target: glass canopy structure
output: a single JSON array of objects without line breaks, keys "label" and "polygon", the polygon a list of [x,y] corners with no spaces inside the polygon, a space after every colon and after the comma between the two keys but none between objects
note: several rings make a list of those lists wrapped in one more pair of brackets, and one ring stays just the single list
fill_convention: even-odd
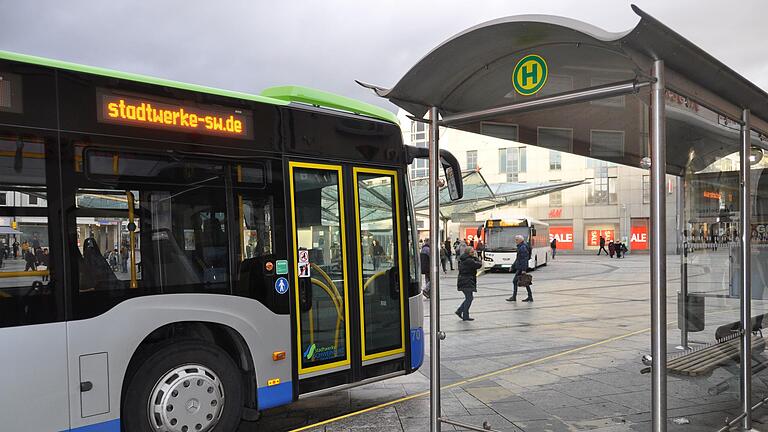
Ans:
[{"label": "glass canopy structure", "polygon": [[[568,146],[554,149],[593,158],[651,170],[650,279],[651,305],[650,354],[643,359],[651,378],[649,422],[655,432],[667,431],[669,407],[685,399],[691,415],[702,412],[721,418],[719,429],[752,428],[752,413],[768,400],[768,358],[762,333],[764,317],[768,310],[768,199],[768,180],[760,160],[768,143],[768,94],[733,70],[635,6],[639,24],[626,32],[610,33],[589,24],[561,17],[533,15],[503,18],[472,27],[439,45],[412,67],[391,89],[365,85],[418,118],[430,122],[430,172],[437,173],[440,125],[479,133],[483,121],[513,125],[519,130],[519,142],[539,146],[538,125],[571,131]],[[431,430],[440,430],[441,423],[459,424],[440,415],[440,322],[435,318],[431,322]],[[430,179],[430,237],[437,238],[441,203],[436,173]],[[432,283],[431,317],[439,317],[439,287]],[[437,248],[433,248],[432,280],[437,282]],[[705,344],[693,344],[687,336],[694,331]],[[677,188],[676,199],[669,199],[671,185]]]}]

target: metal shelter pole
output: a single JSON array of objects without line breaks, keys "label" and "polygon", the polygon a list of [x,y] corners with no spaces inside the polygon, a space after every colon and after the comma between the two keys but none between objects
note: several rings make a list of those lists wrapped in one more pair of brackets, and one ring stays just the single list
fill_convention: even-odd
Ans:
[{"label": "metal shelter pole", "polygon": [[440,432],[441,428],[440,418],[441,410],[440,387],[440,344],[439,271],[439,247],[438,240],[440,227],[439,208],[439,190],[438,186],[439,168],[439,137],[438,110],[435,106],[430,111],[429,146],[429,206],[430,264],[429,272],[430,278],[430,432]]},{"label": "metal shelter pole", "polygon": [[680,263],[680,295],[678,299],[678,320],[680,331],[680,345],[675,348],[683,350],[690,349],[688,342],[688,323],[689,317],[687,305],[688,301],[687,261],[688,251],[688,241],[686,221],[685,216],[686,182],[686,176],[681,176],[677,182],[677,192],[676,209],[678,221],[678,230]]},{"label": "metal shelter pole", "polygon": [[751,231],[750,218],[751,214],[750,177],[750,156],[751,152],[750,133],[750,110],[744,109],[742,116],[743,124],[740,157],[740,217],[741,251],[741,327],[742,335],[740,359],[741,367],[741,378],[740,387],[742,399],[742,407],[744,414],[742,425],[745,430],[752,430],[751,382],[752,376],[751,321],[751,300],[752,296],[751,281]]},{"label": "metal shelter pole", "polygon": [[666,136],[665,121],[665,94],[664,63],[662,59],[653,62],[653,75],[657,81],[652,85],[651,100],[651,229],[651,325],[652,359],[652,431],[657,432],[666,432],[667,403],[666,332],[666,230],[665,185],[666,167],[665,140]]}]

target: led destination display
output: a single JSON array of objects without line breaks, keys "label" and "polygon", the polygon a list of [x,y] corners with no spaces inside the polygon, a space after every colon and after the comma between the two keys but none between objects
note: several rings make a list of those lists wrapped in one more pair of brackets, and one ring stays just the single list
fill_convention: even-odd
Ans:
[{"label": "led destination display", "polygon": [[251,112],[240,110],[228,110],[212,106],[167,104],[146,98],[100,93],[98,97],[99,103],[99,121],[105,123],[189,132],[220,136],[227,136],[245,139],[252,139]]}]

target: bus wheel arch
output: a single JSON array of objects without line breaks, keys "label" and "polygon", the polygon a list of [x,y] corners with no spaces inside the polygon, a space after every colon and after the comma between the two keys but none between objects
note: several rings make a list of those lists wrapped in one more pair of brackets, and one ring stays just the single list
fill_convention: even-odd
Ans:
[{"label": "bus wheel arch", "polygon": [[237,367],[241,377],[243,416],[248,420],[255,420],[257,416],[257,376],[250,348],[241,334],[233,328],[226,325],[211,322],[199,321],[180,321],[166,324],[156,329],[146,336],[135,350],[128,364],[122,384],[121,403],[125,401],[127,392],[134,376],[144,363],[156,352],[167,346],[191,342],[201,342],[215,346],[224,351]]}]

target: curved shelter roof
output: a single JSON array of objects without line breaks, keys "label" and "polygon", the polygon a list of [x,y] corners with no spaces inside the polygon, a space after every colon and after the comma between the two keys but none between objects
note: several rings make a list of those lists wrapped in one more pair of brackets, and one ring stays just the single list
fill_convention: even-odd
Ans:
[{"label": "curved shelter roof", "polygon": [[[543,15],[522,15],[496,19],[465,30],[444,42],[430,52],[415,65],[390,89],[376,88],[377,93],[416,116],[422,117],[430,106],[438,106],[443,114],[472,111],[507,104],[516,100],[511,84],[510,76],[515,64],[524,54],[545,53],[551,75],[573,76],[574,89],[589,87],[591,83],[649,78],[651,60],[663,59],[667,67],[738,107],[750,108],[757,117],[768,120],[768,94],[720,61],[634,5],[632,10],[641,17],[635,27],[625,32],[613,33],[574,19]],[[544,87],[537,97],[557,93],[557,86]]]},{"label": "curved shelter roof", "polygon": [[[438,107],[445,125],[483,134],[483,122],[511,125],[517,132],[517,141],[631,166],[639,166],[642,158],[648,156],[649,112],[649,86],[653,60],[664,59],[667,94],[667,171],[672,174],[701,171],[719,158],[738,151],[742,109],[751,109],[751,126],[763,134],[753,135],[753,143],[768,149],[768,94],[727,66],[637,7],[631,6],[640,19],[635,27],[625,32],[612,33],[573,19],[540,15],[513,16],[486,22],[458,34],[436,47],[415,65],[390,89],[370,86],[376,93],[418,117],[423,117],[430,107]],[[513,73],[519,61],[533,53],[545,61],[547,77],[539,91],[532,95],[522,95],[513,84]],[[535,108],[536,101],[621,85],[628,90],[600,100],[593,98],[547,108]],[[483,118],[458,118],[465,113],[486,112]]]}]

